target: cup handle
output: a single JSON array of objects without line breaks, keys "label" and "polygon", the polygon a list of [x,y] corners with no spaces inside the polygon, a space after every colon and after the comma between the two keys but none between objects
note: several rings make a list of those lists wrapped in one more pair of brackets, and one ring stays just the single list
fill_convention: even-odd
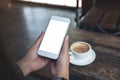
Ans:
[{"label": "cup handle", "polygon": [[73,55],[72,54],[71,50],[70,52],[69,50],[69,56]]}]

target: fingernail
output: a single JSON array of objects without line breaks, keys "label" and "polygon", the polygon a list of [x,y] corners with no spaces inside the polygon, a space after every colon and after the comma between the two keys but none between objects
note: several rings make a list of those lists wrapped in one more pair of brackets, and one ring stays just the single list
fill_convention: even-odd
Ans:
[{"label": "fingernail", "polygon": [[42,31],[41,34],[42,34],[46,32]]},{"label": "fingernail", "polygon": [[66,38],[69,39],[69,35],[67,35]]}]

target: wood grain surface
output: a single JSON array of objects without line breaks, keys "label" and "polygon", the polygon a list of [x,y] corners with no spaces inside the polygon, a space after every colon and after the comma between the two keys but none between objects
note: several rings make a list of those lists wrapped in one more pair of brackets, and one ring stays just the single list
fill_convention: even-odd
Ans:
[{"label": "wood grain surface", "polygon": [[85,66],[79,67],[81,66],[76,66],[72,65],[70,66],[70,70],[71,74],[72,74],[79,77],[79,76],[82,77],[79,75],[85,75],[84,80],[119,80],[120,78],[120,37],[113,36],[105,34],[98,33],[85,31],[83,30],[76,30],[78,29],[74,30],[72,29],[70,30],[69,31],[70,39],[70,43],[72,43],[76,41],[85,41],[91,44],[92,47],[96,54],[96,58],[94,62],[92,64]]}]

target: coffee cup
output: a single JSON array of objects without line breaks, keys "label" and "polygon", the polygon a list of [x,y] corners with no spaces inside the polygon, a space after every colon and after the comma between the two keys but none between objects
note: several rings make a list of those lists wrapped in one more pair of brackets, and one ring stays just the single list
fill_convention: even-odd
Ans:
[{"label": "coffee cup", "polygon": [[92,49],[89,43],[82,41],[78,41],[73,43],[72,44],[70,47],[70,49],[72,53],[71,55],[75,57],[73,58],[79,59],[77,58],[82,59],[83,59],[89,56],[91,52]]}]

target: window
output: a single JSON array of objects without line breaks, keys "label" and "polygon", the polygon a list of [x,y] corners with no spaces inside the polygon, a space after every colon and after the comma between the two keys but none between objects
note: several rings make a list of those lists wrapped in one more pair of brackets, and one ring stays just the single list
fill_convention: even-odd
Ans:
[{"label": "window", "polygon": [[[49,4],[62,6],[75,7],[76,7],[77,3],[77,0],[20,0],[23,1],[33,2],[40,3]],[[81,0],[79,0],[79,7],[81,7]]]}]

